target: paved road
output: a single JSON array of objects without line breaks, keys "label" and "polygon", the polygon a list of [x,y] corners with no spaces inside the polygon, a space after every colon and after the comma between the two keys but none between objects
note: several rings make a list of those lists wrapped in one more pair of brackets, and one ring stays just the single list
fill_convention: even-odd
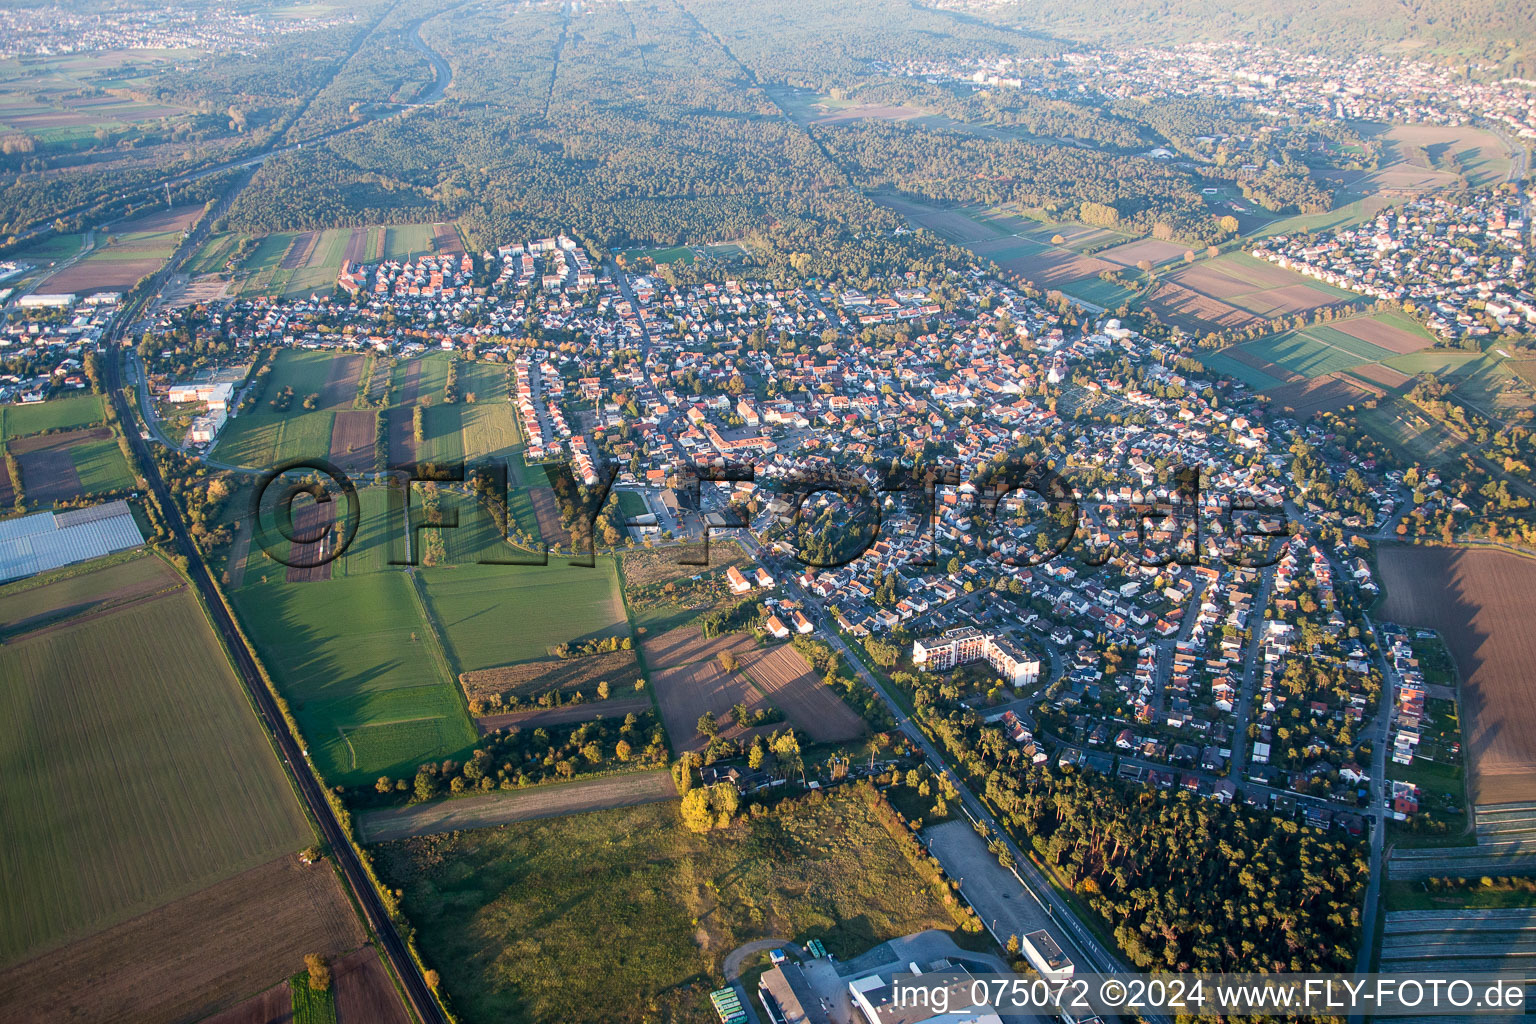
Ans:
[{"label": "paved road", "polygon": [[[1128,966],[1091,934],[1059,895],[960,776],[948,767],[947,762],[938,748],[890,695],[835,631],[825,630],[818,635],[836,649],[859,676],[885,703],[903,735],[924,752],[931,765],[940,766],[958,793],[962,803],[972,818],[983,823],[1006,845],[1032,898],[1047,906],[1056,926],[1051,932],[1071,958],[1085,970],[1106,973],[1125,972]],[[780,576],[787,590],[810,606],[816,606],[800,587],[792,572],[780,571]],[[760,561],[766,556],[761,545],[749,532],[741,531],[740,538]],[[960,877],[964,872],[952,871],[946,863],[946,869],[953,877]]]},{"label": "paved road", "polygon": [[360,840],[370,844],[409,837],[485,827],[520,821],[676,799],[678,794],[669,771],[660,769],[565,783],[540,785],[509,793],[494,792],[486,795],[439,800],[416,806],[369,812],[357,817]]}]

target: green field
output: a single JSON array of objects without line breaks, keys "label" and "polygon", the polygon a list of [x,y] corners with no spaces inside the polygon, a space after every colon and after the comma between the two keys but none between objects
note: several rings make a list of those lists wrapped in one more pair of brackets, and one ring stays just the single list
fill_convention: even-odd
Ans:
[{"label": "green field", "polygon": [[384,248],[375,258],[381,261],[402,260],[433,253],[434,228],[432,224],[414,224],[392,225],[385,230],[385,241]]},{"label": "green field", "polygon": [[631,490],[620,490],[615,492],[621,514],[627,519],[631,519],[648,514],[649,508],[644,499],[639,493]]},{"label": "green field", "polygon": [[[220,436],[212,454],[214,458],[246,467],[263,468],[292,459],[325,457],[329,452],[335,413],[325,410],[303,410],[302,403],[306,395],[322,392],[337,355],[333,352],[284,349],[276,354],[260,401],[254,408],[231,417]],[[290,408],[281,412],[272,409],[269,403],[286,387],[292,387],[294,393]]]},{"label": "green field", "polygon": [[241,264],[238,270],[240,282],[239,295],[246,296],[270,294],[282,260],[294,237],[294,232],[265,236],[256,248]]},{"label": "green field", "polygon": [[[7,830],[0,857],[7,883],[0,899],[0,967],[134,916],[307,845],[314,837],[231,668],[194,596],[185,586],[57,629],[9,637],[0,661],[0,718],[9,724],[0,734],[0,816]],[[144,556],[96,575],[79,575],[42,587],[0,588],[0,614],[13,615],[20,606],[51,621],[109,597],[112,588],[139,584],[155,591],[176,587],[180,580],[159,558]],[[6,601],[13,591],[22,605]]]},{"label": "green field", "polygon": [[1377,403],[1376,409],[1360,408],[1356,414],[1360,424],[1376,436],[1414,461],[1430,466],[1446,467],[1453,464],[1464,443],[1420,410],[1399,396],[1390,396]]},{"label": "green field", "polygon": [[1209,370],[1242,381],[1252,388],[1260,391],[1279,386],[1281,381],[1218,350],[1219,351],[1202,351],[1196,354],[1196,358]]},{"label": "green field", "polygon": [[567,1022],[577,1006],[582,1018],[621,1024],[668,1020],[712,1021],[707,993],[720,986],[723,957],[753,938],[781,937],[802,943],[817,937],[837,956],[848,958],[888,939],[928,928],[949,929],[953,921],[858,795],[846,790],[817,805],[739,821],[728,830],[701,836],[682,830],[675,801],[383,844],[373,849],[384,883],[404,890],[403,909],[416,927],[425,962],[440,973],[457,1012],[467,1021]]},{"label": "green field", "polygon": [[267,569],[248,568],[244,586],[233,596],[238,612],[300,724],[314,759],[329,782],[361,785],[383,774],[408,775],[423,761],[462,755],[476,738],[455,682],[450,678],[405,572],[387,572],[315,582],[287,582],[283,570],[267,561]]},{"label": "green field", "polygon": [[442,626],[458,670],[467,671],[545,658],[556,643],[627,634],[627,623],[618,592],[617,571],[613,558],[599,558],[595,568],[581,568],[553,559],[548,566],[462,566],[422,570],[433,614]]},{"label": "green field", "polygon": [[115,439],[98,440],[72,445],[69,449],[69,455],[78,475],[84,493],[91,494],[129,489],[135,485],[135,479]]},{"label": "green field", "polygon": [[292,1024],[336,1024],[337,1018],[334,989],[318,990],[311,987],[308,974],[306,970],[290,978],[290,989],[292,1009]]},{"label": "green field", "polygon": [[48,431],[83,427],[102,422],[105,418],[102,397],[93,393],[52,399],[38,404],[0,406],[0,440]]},{"label": "green field", "polygon": [[1240,347],[1245,351],[1309,378],[1313,378],[1368,363],[1385,362],[1395,356],[1393,352],[1349,335],[1328,324],[1315,324],[1302,330],[1283,333],[1251,342]]},{"label": "green field", "polygon": [[691,265],[695,258],[693,248],[689,246],[675,246],[666,248],[640,248],[628,250],[622,254],[627,264],[632,266],[642,259],[648,258],[658,265],[681,261],[686,265]]},{"label": "green field", "polygon": [[241,240],[241,236],[233,234],[215,234],[210,236],[192,257],[187,262],[185,272],[190,276],[197,276],[222,271],[227,261],[233,254]]},{"label": "green field", "polygon": [[306,297],[313,293],[328,295],[333,292],[342,261],[352,232],[350,228],[324,229],[305,262],[287,273],[286,279],[281,280],[282,296],[291,298]]},{"label": "green field", "polygon": [[215,459],[254,469],[266,468],[292,459],[325,457],[329,452],[335,413],[326,411],[274,413],[260,407],[232,417],[227,423],[212,454]]}]

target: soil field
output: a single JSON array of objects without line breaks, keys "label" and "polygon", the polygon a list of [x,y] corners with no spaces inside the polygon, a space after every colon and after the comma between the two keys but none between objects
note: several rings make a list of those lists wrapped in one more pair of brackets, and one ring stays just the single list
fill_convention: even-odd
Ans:
[{"label": "soil field", "polygon": [[1536,692],[1530,685],[1530,666],[1536,663],[1536,634],[1529,629],[1530,608],[1536,605],[1536,562],[1503,552],[1477,549],[1384,545],[1379,549],[1378,562],[1386,597],[1380,616],[1399,623],[1440,631],[1451,651],[1462,683],[1464,739],[1468,756],[1470,797],[1474,805],[1536,799]]},{"label": "soil field", "polygon": [[463,253],[464,247],[455,223],[437,223],[432,226],[433,232],[432,247],[435,252],[444,253]]},{"label": "soil field", "polygon": [[720,735],[730,738],[741,738],[747,731],[730,721],[731,709],[740,702],[750,711],[767,710],[768,702],[741,672],[727,673],[716,660],[707,660],[671,668],[652,670],[651,674],[663,723],[675,750],[701,750],[709,744],[709,738],[697,731],[697,720],[706,712],[711,712],[722,725]]},{"label": "soil field", "polygon": [[110,258],[94,254],[46,279],[45,285],[47,292],[81,294],[99,291],[125,291],[131,288],[142,278],[157,271],[165,261],[166,256],[156,255]]},{"label": "soil field", "polygon": [[1348,406],[1358,404],[1370,398],[1380,396],[1380,390],[1372,390],[1339,374],[1329,374],[1322,377],[1269,389],[1265,392],[1279,407],[1291,409],[1296,417],[1305,419],[1320,411],[1338,411]]},{"label": "soil field", "polygon": [[423,363],[421,359],[412,359],[398,365],[397,373],[399,377],[398,390],[393,397],[393,404],[407,406],[415,403],[419,397]]},{"label": "soil field", "polygon": [[413,430],[412,406],[402,405],[387,409],[386,422],[388,437],[388,458],[391,467],[414,464],[417,460],[417,450]]},{"label": "soil field", "polygon": [[[788,647],[758,648],[746,634],[729,634],[706,640],[697,626],[682,626],[645,640],[643,646],[662,719],[675,749],[702,749],[709,740],[697,731],[697,719],[708,710],[725,726],[733,707],[740,702],[753,711],[774,707],[783,713],[789,724],[818,741],[836,741],[854,738],[863,732],[863,722],[833,694],[826,690],[798,653]],[[732,651],[741,663],[736,672],[726,672],[717,657],[723,651]],[[732,723],[721,730],[722,735],[733,738],[748,731]]]},{"label": "soil field", "polygon": [[317,951],[335,955],[358,948],[366,938],[329,862],[304,867],[291,855],[267,863],[123,923],[0,973],[0,1002],[9,1020],[30,1022],[129,1021],[142,1024],[194,1021],[228,1008],[246,995],[302,969],[303,955]]},{"label": "soil field", "polygon": [[1156,265],[1182,256],[1188,247],[1173,242],[1149,238],[1101,251],[1096,254],[1099,258],[1112,261],[1126,267],[1132,267],[1144,259]]},{"label": "soil field", "polygon": [[1143,307],[1155,313],[1164,322],[1197,332],[1244,326],[1258,319],[1253,314],[1169,280],[1163,280],[1142,303]]},{"label": "soil field", "polygon": [[1406,354],[1430,347],[1434,341],[1422,332],[1416,333],[1390,323],[1379,317],[1366,317],[1336,322],[1332,325],[1338,330],[1368,343],[1396,354]]},{"label": "soil field", "polygon": [[364,262],[367,256],[368,242],[368,228],[351,228],[343,254],[343,262],[347,264]]},{"label": "soil field", "polygon": [[755,649],[742,658],[742,671],[750,677],[769,704],[783,711],[790,723],[819,743],[850,741],[865,733],[865,722],[834,693],[826,687],[800,653],[787,643],[771,647]]},{"label": "soil field", "polygon": [[1006,270],[1011,271],[1040,287],[1061,287],[1086,278],[1096,278],[1100,272],[1123,270],[1121,265],[1095,256],[1083,255],[1067,248],[1017,239],[1011,239],[992,245],[984,243],[970,247],[979,255],[994,259]]},{"label": "soil field", "polygon": [[11,443],[10,449],[16,455],[28,501],[46,506],[57,500],[133,487],[134,479],[108,428],[97,428],[20,439]]},{"label": "soil field", "polygon": [[156,558],[142,555],[110,564],[98,564],[89,571],[38,585],[26,586],[37,578],[8,586],[0,594],[0,639],[9,640],[52,625],[93,615],[150,597],[176,591],[184,585],[182,579]]},{"label": "soil field", "polygon": [[634,651],[614,651],[594,655],[565,659],[539,660],[461,673],[460,680],[468,699],[483,698],[496,694],[506,697],[515,695],[525,700],[550,692],[568,693],[572,691],[594,692],[599,682],[607,681],[615,694],[631,688],[640,674]]},{"label": "soil field", "polygon": [[353,952],[332,964],[333,986],[338,1024],[411,1024],[411,1020],[376,949],[370,945]]},{"label": "soil field", "polygon": [[650,699],[642,697],[605,701],[588,701],[556,708],[532,710],[485,716],[475,720],[482,734],[505,728],[530,728],[623,717],[629,714],[640,714],[653,710]]},{"label": "soil field", "polygon": [[656,770],[628,773],[573,782],[535,786],[519,791],[436,801],[423,805],[363,813],[358,819],[360,834],[366,844],[432,834],[490,827],[515,822],[677,799],[677,790],[668,770]]},{"label": "soil field", "polygon": [[1336,303],[1345,297],[1343,293],[1316,285],[1292,271],[1240,254],[1228,254],[1215,260],[1201,262],[1181,268],[1169,278],[1172,283],[1259,317],[1270,317],[1301,312]]},{"label": "soil field", "polygon": [[299,233],[294,236],[278,265],[279,270],[291,271],[305,264],[314,248],[321,233],[315,231]]},{"label": "soil field", "polygon": [[1370,383],[1376,384],[1386,389],[1391,390],[1403,387],[1411,381],[1411,377],[1387,366],[1377,363],[1360,365],[1352,368],[1350,372],[1353,376],[1359,377]]},{"label": "soil field", "polygon": [[704,638],[699,626],[685,625],[644,639],[642,645],[648,665],[653,670],[674,668],[714,658],[722,651],[730,650],[740,656],[755,645],[748,634],[733,633],[710,639]]},{"label": "soil field", "polygon": [[[194,595],[182,585],[150,598],[77,617],[8,642],[0,662],[0,719],[13,725],[0,736],[0,761],[9,767],[0,782],[0,817],[12,831],[0,849],[0,868],[10,881],[0,897],[0,963],[8,963],[126,920],[306,845],[313,835]],[[136,577],[166,585],[180,581],[156,558],[141,558],[82,579],[110,583],[111,590],[81,593],[81,576],[14,592],[33,609],[69,609],[89,600],[117,600]]]},{"label": "soil field", "polygon": [[80,497],[83,492],[79,476],[72,462],[61,452],[54,452],[45,449],[18,456],[17,461],[24,490],[28,503],[34,506],[48,506],[57,501]]},{"label": "soil field", "polygon": [[334,529],[338,500],[321,503],[312,501],[294,502],[292,520],[294,540],[290,547],[285,578],[288,583],[327,580],[331,578],[334,559],[327,560],[327,556],[333,553],[337,537]]},{"label": "soil field", "polygon": [[286,980],[245,1001],[206,1020],[201,1024],[289,1024],[292,1020],[292,1002],[290,985]]},{"label": "soil field", "polygon": [[373,409],[337,411],[333,425],[329,460],[347,471],[364,472],[372,469],[375,455],[375,424],[377,416]]},{"label": "soil field", "polygon": [[323,410],[351,410],[358,388],[358,384],[366,356],[349,353],[331,356],[324,383],[320,389],[319,408]]},{"label": "soil field", "polygon": [[0,507],[9,507],[13,505],[15,497],[13,485],[10,477],[9,468],[5,460],[0,460]]}]

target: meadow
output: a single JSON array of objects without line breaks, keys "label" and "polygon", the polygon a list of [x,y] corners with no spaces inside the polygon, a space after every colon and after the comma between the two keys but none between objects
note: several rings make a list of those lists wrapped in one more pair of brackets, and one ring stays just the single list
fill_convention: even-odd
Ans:
[{"label": "meadow", "polygon": [[617,570],[612,557],[600,557],[595,568],[576,567],[555,559],[547,566],[462,566],[421,570],[432,612],[442,626],[457,671],[470,671],[548,657],[551,648],[562,642],[627,634],[627,623],[618,592]]},{"label": "meadow", "polygon": [[475,732],[408,576],[402,572],[378,572],[358,577],[289,583],[280,571],[251,569],[233,600],[264,661],[297,718],[314,759],[329,782],[353,785],[369,782],[381,775],[410,774],[420,762],[460,755],[474,742]]},{"label": "meadow", "polygon": [[78,428],[102,422],[105,417],[102,397],[93,393],[52,399],[43,403],[27,405],[0,405],[0,441],[46,431]]},{"label": "meadow", "polygon": [[[0,966],[127,919],[306,846],[314,836],[197,600],[165,563],[147,555],[104,572],[16,590],[19,600],[48,623],[8,639],[0,667],[0,718],[10,724],[0,737],[0,815],[9,830],[0,857],[8,884],[0,898]],[[107,609],[98,606],[125,586],[152,592]],[[65,621],[83,605],[100,614]]]},{"label": "meadow", "polygon": [[1393,352],[1351,335],[1330,324],[1316,324],[1299,331],[1286,332],[1243,345],[1243,350],[1310,379],[1329,373],[1342,371],[1364,364],[1388,360],[1394,357]]},{"label": "meadow", "polygon": [[456,1010],[466,1022],[569,1020],[572,1006],[581,1006],[583,1017],[614,1022],[711,1019],[707,993],[720,985],[722,958],[740,944],[757,938],[820,939],[832,953],[847,958],[887,939],[929,928],[951,929],[951,919],[862,800],[847,790],[817,803],[740,820],[728,829],[700,836],[681,828],[676,801],[516,823],[499,828],[404,840],[373,848],[385,884],[403,889],[405,913],[416,926],[428,966],[439,971]]},{"label": "meadow", "polygon": [[[294,458],[325,458],[330,453],[336,408],[350,407],[356,389],[356,372],[361,370],[361,356],[333,352],[284,349],[276,354],[261,399],[255,407],[232,417],[223,430],[212,454],[215,459],[251,468],[265,468]],[[287,387],[294,389],[291,404],[287,411],[275,411],[269,403]],[[316,410],[304,410],[303,401],[310,393],[322,396]]]},{"label": "meadow", "polygon": [[92,441],[74,445],[69,449],[69,455],[80,481],[82,491],[87,494],[101,493],[127,489],[134,486],[135,479],[116,441],[109,440]]}]

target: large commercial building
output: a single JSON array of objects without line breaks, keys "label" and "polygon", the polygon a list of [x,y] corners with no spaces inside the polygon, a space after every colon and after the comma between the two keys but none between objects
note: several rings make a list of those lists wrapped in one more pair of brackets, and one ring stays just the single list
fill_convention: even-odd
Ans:
[{"label": "large commercial building", "polygon": [[944,671],[966,663],[983,660],[991,664],[1010,685],[1019,688],[1035,683],[1039,677],[1041,660],[1029,654],[1005,634],[985,633],[973,627],[961,627],[948,630],[939,636],[916,640],[913,644],[912,656],[915,666],[930,671]]}]

